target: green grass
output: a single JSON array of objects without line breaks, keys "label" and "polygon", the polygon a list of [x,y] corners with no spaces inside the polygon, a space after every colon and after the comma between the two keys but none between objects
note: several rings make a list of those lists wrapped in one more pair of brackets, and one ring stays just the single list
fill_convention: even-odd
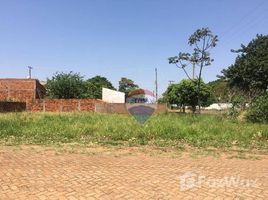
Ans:
[{"label": "green grass", "polygon": [[165,147],[173,147],[181,148],[186,145],[197,147],[208,147],[227,148],[235,146],[240,148],[268,150],[268,124],[255,124],[243,122],[231,121],[222,116],[210,115],[195,115],[169,114],[157,115],[150,118],[144,125],[140,125],[133,117],[125,115],[86,113],[11,113],[9,114],[0,114],[0,142],[3,144],[48,144],[71,143],[87,144],[92,143],[118,145],[128,145],[132,146],[150,144]]}]

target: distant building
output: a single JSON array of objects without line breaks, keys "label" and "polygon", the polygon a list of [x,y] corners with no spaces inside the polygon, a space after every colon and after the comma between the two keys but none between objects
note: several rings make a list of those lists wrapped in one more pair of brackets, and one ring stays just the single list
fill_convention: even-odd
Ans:
[{"label": "distant building", "polygon": [[230,103],[214,103],[209,106],[204,108],[206,110],[226,110],[232,107],[232,104]]},{"label": "distant building", "polygon": [[25,102],[27,103],[35,100],[36,99],[40,99],[44,98],[45,92],[45,87],[36,79],[23,79],[8,78],[4,79],[0,79],[0,101],[10,101]]},{"label": "distant building", "polygon": [[102,101],[109,103],[125,103],[125,93],[109,89],[105,88],[102,88]]}]

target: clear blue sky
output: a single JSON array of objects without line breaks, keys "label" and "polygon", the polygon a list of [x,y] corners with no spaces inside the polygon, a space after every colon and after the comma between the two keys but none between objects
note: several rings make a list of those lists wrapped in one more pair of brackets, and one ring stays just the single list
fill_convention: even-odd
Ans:
[{"label": "clear blue sky", "polygon": [[212,56],[216,61],[203,72],[205,81],[214,80],[221,70],[234,62],[235,56],[229,49],[238,49],[241,43],[247,44],[257,33],[268,34],[268,1],[264,0],[194,0],[190,1],[182,0],[0,0],[0,77],[27,77],[27,65],[34,67],[33,77],[43,80],[51,76],[57,71],[71,71],[79,72],[87,78],[97,75],[106,76],[117,88],[119,79],[123,77],[131,78],[143,88],[154,90],[154,67],[158,68],[160,94],[166,89],[169,80],[178,81],[186,77],[183,72],[168,64],[167,58],[176,54],[180,51],[188,51],[187,39],[197,28],[208,27],[219,36],[219,44],[212,52]]}]

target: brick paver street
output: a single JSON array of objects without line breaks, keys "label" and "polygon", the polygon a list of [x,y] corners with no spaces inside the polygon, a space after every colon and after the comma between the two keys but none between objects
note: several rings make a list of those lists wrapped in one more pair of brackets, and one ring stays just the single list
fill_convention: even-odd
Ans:
[{"label": "brick paver street", "polygon": [[[194,158],[188,155],[183,155],[178,157],[150,155],[146,154],[128,155],[117,156],[100,154],[92,155],[77,153],[68,153],[38,152],[29,150],[15,150],[2,148],[0,151],[0,199],[85,199],[255,199],[268,199],[268,156],[263,156],[259,159],[242,159],[234,158],[230,159],[222,156],[218,157],[200,157]],[[183,177],[186,177],[185,182],[183,182]],[[193,180],[196,185],[191,185]]]}]

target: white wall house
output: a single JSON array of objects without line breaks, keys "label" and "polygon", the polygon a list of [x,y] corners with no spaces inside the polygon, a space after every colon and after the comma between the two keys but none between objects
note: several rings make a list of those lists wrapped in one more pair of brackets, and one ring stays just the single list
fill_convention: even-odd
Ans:
[{"label": "white wall house", "polygon": [[204,108],[206,110],[225,110],[232,107],[232,104],[230,103],[214,103],[209,106]]},{"label": "white wall house", "polygon": [[102,88],[102,99],[104,102],[111,103],[125,103],[125,93],[105,88]]}]

